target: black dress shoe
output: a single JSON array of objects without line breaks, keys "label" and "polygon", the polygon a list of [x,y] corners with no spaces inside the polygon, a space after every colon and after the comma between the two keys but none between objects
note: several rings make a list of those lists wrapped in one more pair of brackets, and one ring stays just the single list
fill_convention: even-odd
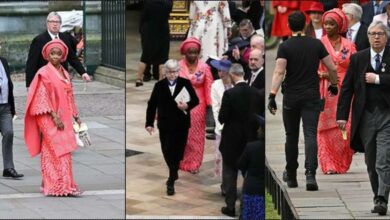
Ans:
[{"label": "black dress shoe", "polygon": [[174,185],[173,184],[171,185],[172,184],[167,184],[167,195],[170,196],[174,195],[175,193]]},{"label": "black dress shoe", "polygon": [[309,191],[317,191],[318,189],[318,185],[315,178],[315,173],[310,171],[307,171],[306,174],[306,190]]},{"label": "black dress shoe", "polygon": [[137,87],[142,86],[143,86],[143,84],[142,80],[136,80],[135,86]]},{"label": "black dress shoe", "polygon": [[4,177],[15,178],[13,179],[24,177],[24,175],[22,174],[18,174],[14,168],[7,168],[9,169],[4,169],[3,172],[3,177]]},{"label": "black dress shoe", "polygon": [[144,82],[147,82],[151,80],[152,76],[149,74],[151,73],[147,74],[144,74],[143,79]]},{"label": "black dress shoe", "polygon": [[234,209],[230,209],[227,207],[222,207],[221,210],[222,213],[226,215],[231,217],[235,217],[235,211]]},{"label": "black dress shoe", "polygon": [[384,198],[381,198],[380,195],[378,199],[376,199],[375,204],[373,210],[370,211],[373,213],[378,213],[380,215],[385,215],[387,214],[387,210],[388,208],[387,203]]},{"label": "black dress shoe", "polygon": [[286,182],[288,187],[290,188],[294,188],[298,187],[297,179],[296,178],[296,174],[291,174],[291,175],[287,173],[286,169],[283,173],[283,181]]}]

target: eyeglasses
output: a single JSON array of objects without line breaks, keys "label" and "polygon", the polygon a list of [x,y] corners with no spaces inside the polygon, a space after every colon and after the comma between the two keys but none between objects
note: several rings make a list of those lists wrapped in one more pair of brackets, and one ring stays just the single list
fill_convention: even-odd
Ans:
[{"label": "eyeglasses", "polygon": [[59,24],[62,22],[58,21],[56,21],[50,20],[46,22],[50,23],[54,23]]},{"label": "eyeglasses", "polygon": [[169,74],[176,74],[180,71],[167,71],[164,73],[168,75]]},{"label": "eyeglasses", "polygon": [[377,37],[375,36],[381,37],[385,35],[385,32],[368,32],[368,35],[371,37]]}]

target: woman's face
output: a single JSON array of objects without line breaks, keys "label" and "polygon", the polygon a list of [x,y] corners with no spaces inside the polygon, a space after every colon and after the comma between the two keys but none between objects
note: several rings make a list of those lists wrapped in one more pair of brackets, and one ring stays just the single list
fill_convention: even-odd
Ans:
[{"label": "woman's face", "polygon": [[62,55],[62,51],[58,48],[55,47],[50,50],[49,58],[49,62],[55,66],[59,65],[60,63],[60,62]]},{"label": "woman's face", "polygon": [[309,13],[310,20],[314,23],[318,23],[321,24],[322,22],[322,13],[320,12],[313,12],[315,11]]},{"label": "woman's face", "polygon": [[199,54],[199,49],[194,47],[192,47],[188,49],[185,55],[185,57],[188,63],[192,64],[196,62],[198,58]]},{"label": "woman's face", "polygon": [[327,17],[326,19],[325,17],[324,23],[324,27],[326,32],[328,36],[333,36],[337,34],[338,34],[338,26],[335,20],[329,17]]}]

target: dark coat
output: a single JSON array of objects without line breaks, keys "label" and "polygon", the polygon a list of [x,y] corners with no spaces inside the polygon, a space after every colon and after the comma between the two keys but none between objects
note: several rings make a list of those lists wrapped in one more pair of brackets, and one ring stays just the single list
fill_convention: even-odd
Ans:
[{"label": "dark coat", "polygon": [[[362,9],[363,13],[360,21],[366,25],[367,26],[369,26],[371,23],[373,19],[374,15],[374,8],[373,1],[370,1],[366,4],[362,5]],[[389,2],[384,1],[379,6],[381,11],[384,12],[385,5]]]},{"label": "dark coat", "polygon": [[[365,75],[368,65],[370,65],[370,47],[354,54],[350,58],[350,63],[341,87],[337,108],[337,120],[348,120],[351,103],[352,100],[351,145],[354,150],[361,152],[364,152],[364,148],[362,144],[362,141],[359,135],[359,126],[365,108],[366,100],[366,88]],[[379,87],[383,98],[390,107],[390,47],[386,46],[381,63],[386,63],[385,72],[379,75],[380,79],[380,83]]]},{"label": "dark coat", "polygon": [[[37,71],[42,67],[47,64],[48,61],[45,60],[42,55],[42,50],[45,44],[52,40],[47,30],[33,39],[30,47],[26,64],[26,87],[29,87]],[[68,63],[81,75],[86,72],[82,64],[79,60],[76,55],[76,48],[77,42],[74,37],[67,33],[62,33],[60,32],[58,36],[68,47],[68,53],[67,60],[62,64],[65,69],[68,70]]]},{"label": "dark coat", "polygon": [[[189,80],[179,77],[178,76],[176,87],[173,96],[172,96],[168,86],[168,81],[166,78],[162,80],[157,82],[154,87],[150,98],[148,102],[145,127],[149,126],[154,127],[154,122],[156,115],[157,110],[157,127],[160,129],[174,130],[181,129],[188,129],[190,126],[190,112],[193,108],[199,104],[199,100]],[[184,86],[190,94],[191,99],[188,103],[188,109],[186,110],[187,114],[186,114],[181,110],[177,107],[177,104],[174,99]]]},{"label": "dark coat", "polygon": [[8,79],[8,89],[9,87],[8,102],[10,106],[11,110],[11,113],[13,117],[16,113],[15,112],[15,105],[13,91],[13,84],[10,75],[10,69],[8,63],[6,59],[2,57],[0,57],[0,60],[3,65],[5,71]]},{"label": "dark coat", "polygon": [[246,173],[243,186],[243,192],[244,194],[264,196],[264,180],[265,158],[265,151],[264,140],[258,140],[256,141],[248,142],[243,153],[242,154],[238,162],[238,168],[244,172],[242,173]]},{"label": "dark coat", "polygon": [[358,31],[356,36],[355,43],[357,51],[361,51],[362,50],[370,47],[370,46],[367,34],[367,26],[365,24],[361,23],[361,25]]},{"label": "dark coat", "polygon": [[[224,162],[231,167],[236,167],[237,161],[244,149],[249,135],[251,133],[249,120],[251,115],[255,113],[257,109],[264,109],[264,98],[262,101],[257,89],[248,86],[246,83],[242,82],[235,85],[235,87],[226,91],[223,96],[220,110],[218,118],[219,122],[224,125],[221,136],[221,140],[219,148]],[[258,107],[262,102],[263,106]]]}]

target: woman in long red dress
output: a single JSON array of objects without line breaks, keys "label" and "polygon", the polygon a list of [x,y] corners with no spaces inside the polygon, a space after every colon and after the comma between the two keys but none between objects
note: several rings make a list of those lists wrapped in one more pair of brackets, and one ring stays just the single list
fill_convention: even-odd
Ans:
[{"label": "woman in long red dress", "polygon": [[[350,121],[347,125],[346,134],[344,138],[336,123],[336,112],[338,96],[330,96],[327,90],[328,86],[328,74],[324,72],[325,68],[321,65],[319,69],[320,87],[321,97],[325,97],[325,106],[323,111],[320,115],[318,127],[318,133],[317,137],[318,141],[318,156],[321,169],[325,174],[346,173],[350,166],[352,159],[353,152],[349,145],[350,131]],[[321,38],[321,40],[337,67],[337,75],[339,79],[338,86],[340,88],[348,67],[351,55],[356,52],[355,44],[340,35],[346,32],[348,26],[345,14],[340,9],[336,8],[324,13],[323,18],[323,23],[326,35]]]},{"label": "woman in long red dress", "polygon": [[180,68],[179,76],[190,80],[194,89],[199,99],[199,105],[194,108],[191,112],[191,126],[189,130],[187,143],[185,147],[184,156],[180,164],[180,170],[187,171],[193,173],[198,173],[203,159],[205,140],[205,128],[206,124],[205,120],[206,114],[206,107],[211,105],[211,85],[213,81],[209,66],[199,59],[199,55],[201,47],[201,44],[199,40],[195,38],[188,38],[181,44],[180,48],[181,54],[184,54],[184,59],[180,60],[179,64]]},{"label": "woman in long red dress", "polygon": [[42,182],[41,190],[44,195],[57,196],[79,196],[81,193],[73,179],[72,166],[72,159],[71,152],[77,148],[76,144],[75,135],[73,131],[72,121],[80,122],[74,100],[71,82],[68,72],[62,67],[61,62],[65,61],[67,56],[68,50],[67,46],[59,39],[54,39],[46,44],[43,48],[42,53],[44,59],[49,60],[48,64],[39,69],[29,88],[26,107],[25,126],[24,135],[27,148],[32,157],[41,154],[41,160]]}]

